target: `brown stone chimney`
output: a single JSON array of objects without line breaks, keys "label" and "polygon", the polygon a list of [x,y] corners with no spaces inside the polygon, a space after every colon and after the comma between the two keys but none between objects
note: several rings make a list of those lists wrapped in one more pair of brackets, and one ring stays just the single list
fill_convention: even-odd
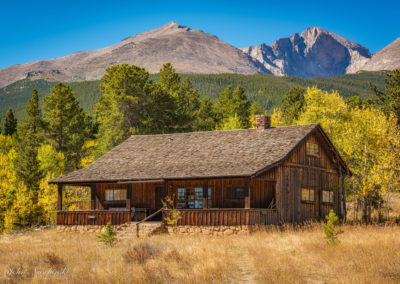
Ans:
[{"label": "brown stone chimney", "polygon": [[255,118],[256,124],[256,128],[257,130],[261,130],[266,129],[271,127],[271,117],[263,114],[261,115],[256,115]]}]

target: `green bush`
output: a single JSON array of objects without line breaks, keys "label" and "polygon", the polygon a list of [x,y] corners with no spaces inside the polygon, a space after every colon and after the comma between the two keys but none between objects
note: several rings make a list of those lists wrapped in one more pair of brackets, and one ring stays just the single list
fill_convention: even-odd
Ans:
[{"label": "green bush", "polygon": [[100,239],[98,240],[108,246],[113,247],[116,243],[118,240],[118,238],[116,236],[116,232],[114,231],[110,222],[109,221],[105,227],[106,231],[107,232],[100,234],[99,234],[96,236]]},{"label": "green bush", "polygon": [[323,229],[325,236],[325,238],[328,244],[336,244],[340,243],[340,239],[339,241],[338,236],[344,232],[340,229],[335,228],[339,223],[339,219],[335,212],[331,209],[329,213],[326,217],[327,223],[323,225]]}]

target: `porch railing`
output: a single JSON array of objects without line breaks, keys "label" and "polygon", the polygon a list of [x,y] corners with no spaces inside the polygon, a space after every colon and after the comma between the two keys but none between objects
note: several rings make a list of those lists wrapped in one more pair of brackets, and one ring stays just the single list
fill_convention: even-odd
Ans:
[{"label": "porch railing", "polygon": [[118,225],[130,222],[131,218],[131,214],[129,210],[114,211],[108,210],[95,210],[91,211],[57,211],[57,225],[106,225],[109,221],[113,225]]},{"label": "porch railing", "polygon": [[[248,225],[274,225],[279,224],[279,220],[278,211],[274,209],[254,209],[232,208],[224,208],[222,209],[178,209],[181,213],[181,217],[178,221],[178,226],[186,225],[201,226],[225,226]],[[171,210],[163,210],[163,220],[170,214]]]}]

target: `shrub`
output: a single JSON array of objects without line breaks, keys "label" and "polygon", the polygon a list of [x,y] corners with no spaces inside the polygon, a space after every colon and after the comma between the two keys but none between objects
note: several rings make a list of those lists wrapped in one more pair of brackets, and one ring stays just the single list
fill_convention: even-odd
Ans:
[{"label": "shrub", "polygon": [[98,237],[100,242],[102,242],[106,245],[112,247],[115,245],[118,240],[116,236],[116,233],[113,229],[110,222],[109,221],[105,227],[105,233],[99,234],[96,236]]},{"label": "shrub", "polygon": [[172,227],[175,232],[177,227],[178,222],[182,217],[182,213],[178,210],[175,208],[173,200],[175,198],[170,198],[168,195],[165,201],[163,201],[163,203],[164,207],[168,209],[169,209],[169,214],[165,217],[165,221],[167,225]]},{"label": "shrub", "polygon": [[342,234],[344,232],[341,230],[336,228],[336,227],[339,223],[339,219],[335,212],[331,209],[329,213],[326,217],[327,223],[323,225],[323,230],[325,235],[325,239],[326,239],[328,244],[336,244],[340,242],[339,238],[338,240],[338,235]]},{"label": "shrub", "polygon": [[147,242],[141,242],[139,243],[133,247],[129,248],[123,256],[124,261],[128,263],[134,263],[143,264],[149,259],[158,255],[160,251],[158,247],[151,245]]},{"label": "shrub", "polygon": [[44,262],[48,264],[53,268],[57,269],[61,269],[65,267],[65,263],[63,259],[53,252],[49,252],[44,254]]}]

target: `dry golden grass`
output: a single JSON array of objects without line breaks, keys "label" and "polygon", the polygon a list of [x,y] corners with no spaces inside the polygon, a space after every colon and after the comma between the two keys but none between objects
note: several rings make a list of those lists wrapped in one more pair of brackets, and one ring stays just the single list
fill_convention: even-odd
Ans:
[{"label": "dry golden grass", "polygon": [[[324,240],[320,223],[295,230],[289,229],[258,233],[248,236],[229,236],[225,237],[205,236],[176,236],[160,235],[142,239],[129,239],[120,241],[115,247],[109,248],[98,242],[96,236],[90,233],[58,232],[53,229],[0,238],[0,282],[69,283],[215,283],[223,282],[234,283],[400,283],[400,227],[355,227],[345,226],[341,228],[346,232],[340,236],[341,243],[337,245],[328,245]],[[4,273],[9,273],[8,278],[4,279]],[[40,272],[49,273],[41,276]]]}]

